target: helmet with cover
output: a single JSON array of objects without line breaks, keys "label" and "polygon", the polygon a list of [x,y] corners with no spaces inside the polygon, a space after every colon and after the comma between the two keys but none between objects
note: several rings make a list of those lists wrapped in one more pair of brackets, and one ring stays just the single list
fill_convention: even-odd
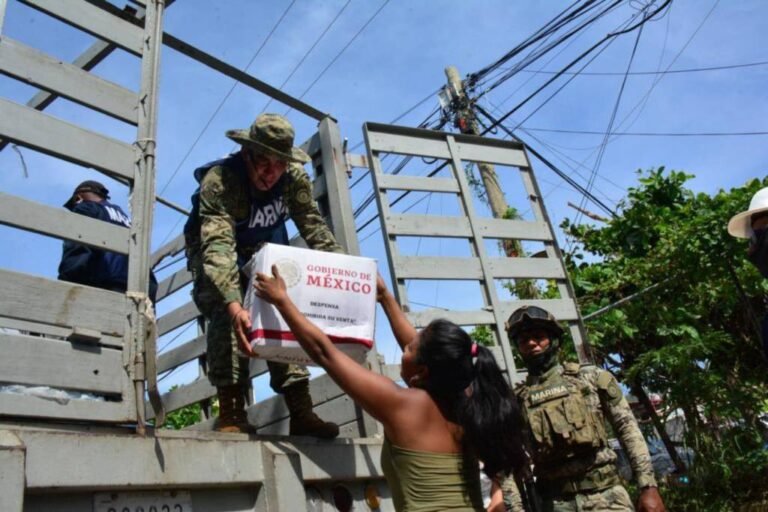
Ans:
[{"label": "helmet with cover", "polygon": [[560,344],[560,339],[565,332],[552,314],[540,307],[527,305],[519,308],[511,314],[506,324],[506,328],[510,343],[519,350],[520,335],[524,332],[539,329],[544,330],[549,335],[550,343],[546,349],[536,355],[529,355],[521,354],[528,369],[534,374],[540,373],[552,367],[556,362]]}]

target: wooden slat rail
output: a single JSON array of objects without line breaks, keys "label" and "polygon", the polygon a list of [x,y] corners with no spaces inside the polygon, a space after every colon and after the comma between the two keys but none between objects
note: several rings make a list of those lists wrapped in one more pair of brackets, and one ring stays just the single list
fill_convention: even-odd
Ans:
[{"label": "wooden slat rail", "polygon": [[157,359],[157,370],[158,374],[171,370],[188,362],[196,359],[202,356],[206,353],[206,341],[205,336],[198,336],[192,340],[159,355]]},{"label": "wooden slat rail", "polygon": [[116,336],[122,336],[126,326],[126,299],[123,294],[85,286],[42,278],[6,270],[0,270],[0,283],[3,283],[3,293],[0,293],[0,316],[39,322],[64,327],[80,327]]},{"label": "wooden slat rail", "polygon": [[192,274],[185,268],[183,268],[158,283],[157,297],[158,301],[174,293],[188,284],[192,282]]},{"label": "wooden slat rail", "polygon": [[66,98],[123,121],[137,125],[137,115],[138,95],[112,82],[105,80],[82,69],[78,66],[60,61],[22,43],[3,37],[0,41],[0,71],[8,75]]},{"label": "wooden slat rail", "polygon": [[54,0],[19,0],[24,3],[66,23],[79,28],[101,39],[111,42],[137,56],[141,56],[143,52],[143,44],[144,30],[86,2],[78,2]]},{"label": "wooden slat rail", "polygon": [[37,233],[88,245],[100,249],[104,249],[123,254],[128,254],[129,231],[127,228],[75,213],[59,208],[55,208],[8,194],[0,191],[0,223]]},{"label": "wooden slat rail", "polygon": [[37,417],[49,419],[61,419],[70,420],[74,418],[80,421],[92,421],[128,423],[135,421],[135,407],[132,402],[126,401],[117,402],[73,399],[65,400],[55,400],[48,397],[41,397],[7,393],[0,393],[0,416],[7,415],[16,416]]},{"label": "wooden slat rail", "polygon": [[443,193],[459,193],[460,189],[455,179],[451,178],[440,178],[418,177],[394,175],[381,175],[379,182],[380,189],[395,190],[404,190]]},{"label": "wooden slat rail", "polygon": [[200,314],[197,308],[193,302],[189,302],[175,309],[159,318],[157,322],[157,326],[158,336],[161,336],[197,318]]},{"label": "wooden slat rail", "polygon": [[2,381],[31,386],[44,386],[89,392],[99,394],[118,394],[122,391],[121,386],[125,372],[122,362],[122,351],[94,346],[78,346],[66,341],[37,337],[12,334],[0,334],[0,345],[3,355],[0,359],[0,374]]},{"label": "wooden slat rail", "polygon": [[25,106],[0,98],[0,137],[47,154],[81,165],[133,180],[135,153],[133,146],[82,128]]}]

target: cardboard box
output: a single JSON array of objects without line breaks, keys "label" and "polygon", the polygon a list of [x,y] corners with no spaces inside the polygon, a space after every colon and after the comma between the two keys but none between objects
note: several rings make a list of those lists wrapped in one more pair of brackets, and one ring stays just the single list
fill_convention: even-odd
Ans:
[{"label": "cardboard box", "polygon": [[248,266],[251,286],[247,290],[244,306],[250,311],[252,323],[251,346],[260,358],[280,362],[310,365],[315,365],[301,347],[276,308],[257,297],[252,285],[258,271],[271,276],[271,267],[275,263],[287,286],[288,295],[300,311],[324,332],[337,347],[355,360],[362,362],[373,345],[375,320],[376,287],[377,265],[373,259],[272,244],[267,244],[255,254]]}]

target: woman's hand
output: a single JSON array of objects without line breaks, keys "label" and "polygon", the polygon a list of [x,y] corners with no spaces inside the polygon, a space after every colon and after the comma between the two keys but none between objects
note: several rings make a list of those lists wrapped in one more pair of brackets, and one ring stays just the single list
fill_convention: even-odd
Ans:
[{"label": "woman's hand", "polygon": [[380,274],[377,274],[376,293],[376,298],[377,302],[382,302],[386,296],[388,290],[384,280]]},{"label": "woman's hand", "polygon": [[263,273],[257,273],[254,284],[254,288],[258,297],[277,307],[278,307],[290,300],[288,296],[285,283],[279,273],[277,266],[275,264],[271,267],[273,278]]}]

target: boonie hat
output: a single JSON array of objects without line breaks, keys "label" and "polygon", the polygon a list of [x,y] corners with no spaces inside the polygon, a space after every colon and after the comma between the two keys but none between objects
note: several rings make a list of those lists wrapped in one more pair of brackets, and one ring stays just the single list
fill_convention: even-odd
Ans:
[{"label": "boonie hat", "polygon": [[82,182],[76,187],[71,196],[63,206],[68,209],[72,209],[76,203],[77,199],[77,194],[83,192],[91,192],[96,194],[105,199],[109,199],[109,190],[101,183],[94,180],[87,180]]},{"label": "boonie hat", "polygon": [[542,308],[535,306],[526,305],[520,307],[512,313],[506,323],[505,327],[510,338],[514,340],[517,336],[524,328],[539,327],[548,331],[554,336],[559,337],[563,335],[564,331],[557,322],[556,318],[550,313]]},{"label": "boonie hat", "polygon": [[241,129],[237,130],[228,130],[225,135],[237,143],[264,151],[293,162],[304,163],[311,161],[309,157],[302,149],[293,146],[295,133],[291,123],[284,117],[277,114],[260,114],[248,130]]},{"label": "boonie hat", "polygon": [[728,232],[733,236],[739,238],[750,238],[753,233],[751,222],[752,215],[759,213],[768,211],[768,186],[755,193],[750,202],[749,209],[734,216],[730,220],[728,224]]}]

